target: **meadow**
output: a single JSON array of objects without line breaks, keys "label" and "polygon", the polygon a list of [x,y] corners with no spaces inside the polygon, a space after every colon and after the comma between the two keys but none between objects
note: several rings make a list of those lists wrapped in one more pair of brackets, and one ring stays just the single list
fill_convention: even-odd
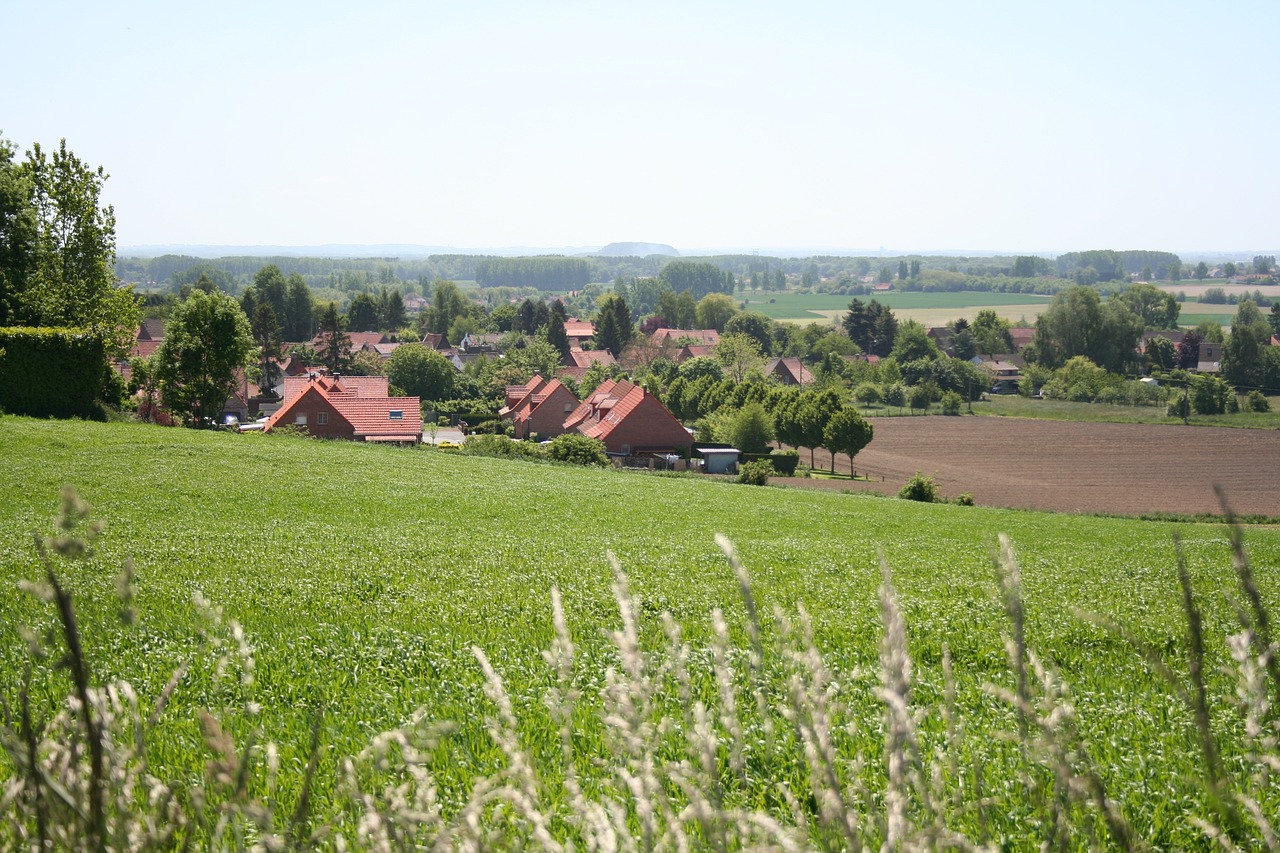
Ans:
[{"label": "meadow", "polygon": [[1016,323],[1024,319],[1030,324],[1050,302],[1051,297],[1035,295],[968,291],[956,292],[907,292],[893,291],[863,295],[855,297],[830,294],[804,294],[793,292],[773,292],[749,291],[745,294],[746,310],[761,313],[775,320],[806,324],[812,322],[840,322],[852,299],[857,298],[864,302],[874,299],[892,309],[899,319],[913,319],[927,326],[942,325],[961,317],[971,320],[979,310],[990,309]]},{"label": "meadow", "polygon": [[[744,686],[740,711],[725,711],[721,675],[752,684],[750,609],[714,534],[731,539],[748,574],[766,650],[790,636],[769,614],[809,626],[826,675],[810,701],[831,709],[831,772],[867,794],[867,844],[892,835],[896,782],[887,744],[901,726],[912,727],[923,762],[937,761],[947,830],[989,845],[1027,849],[1059,837],[1045,816],[1078,821],[1071,847],[1109,836],[1068,790],[1062,809],[1055,807],[1054,771],[1013,735],[1032,718],[1001,696],[1026,686],[1007,656],[1006,637],[1017,635],[1070,686],[1069,701],[1047,688],[1036,709],[1070,708],[1071,765],[1103,779],[1109,800],[1144,846],[1203,846],[1204,833],[1191,819],[1215,815],[1202,783],[1195,716],[1182,700],[1189,646],[1177,571],[1179,549],[1202,611],[1209,718],[1229,773],[1251,772],[1244,717],[1237,711],[1226,638],[1239,629],[1224,591],[1232,584],[1232,550],[1225,528],[913,503],[857,494],[749,487],[726,482],[469,457],[443,452],[160,428],[1,417],[0,443],[0,696],[18,708],[30,642],[58,624],[50,607],[17,586],[43,572],[31,535],[51,534],[59,491],[72,484],[105,524],[92,559],[57,566],[75,602],[95,680],[129,679],[145,708],[162,696],[176,667],[187,666],[147,744],[148,767],[173,787],[198,781],[215,751],[196,711],[208,708],[237,743],[274,744],[279,777],[270,791],[290,811],[299,796],[314,730],[320,744],[309,818],[356,835],[362,812],[343,803],[340,759],[363,751],[382,732],[419,721],[448,721],[425,748],[438,808],[447,815],[464,809],[482,777],[505,772],[513,751],[485,720],[519,720],[504,730],[535,760],[553,811],[574,798],[557,731],[564,683],[541,655],[556,639],[551,590],[558,588],[575,653],[572,683],[583,696],[568,721],[582,793],[616,792],[615,728],[593,713],[630,658],[606,633],[624,628],[607,553],[615,554],[633,592],[636,641],[647,654],[666,648],[664,612],[680,625],[689,650],[685,688],[711,707],[710,771],[721,802],[790,824],[805,813],[820,838],[825,810],[801,721],[773,713],[801,656],[773,652],[757,673],[765,701],[755,719]],[[905,626],[911,689],[897,692],[916,716],[885,717],[885,626],[882,563],[889,569]],[[658,758],[676,756],[697,725],[691,703],[674,688],[648,696],[650,711],[671,714],[675,728],[658,730]],[[1020,558],[1025,624],[1010,620],[993,559],[999,533],[1007,533]],[[1280,530],[1249,529],[1247,545],[1266,601],[1277,601]],[[40,717],[52,715],[69,689],[65,674],[37,664],[28,692]],[[128,559],[136,575],[138,624],[121,625],[115,577]],[[393,763],[375,762],[356,773],[373,788],[410,778]],[[1172,688],[1132,646],[1131,639],[1167,659],[1182,680]],[[481,648],[507,691],[498,695],[471,647]],[[1081,616],[1097,613],[1124,625],[1130,640]],[[693,797],[676,776],[663,797]],[[645,816],[629,812],[620,819],[639,833]],[[1280,806],[1272,787],[1262,808]],[[734,734],[738,717],[756,722]]]}]

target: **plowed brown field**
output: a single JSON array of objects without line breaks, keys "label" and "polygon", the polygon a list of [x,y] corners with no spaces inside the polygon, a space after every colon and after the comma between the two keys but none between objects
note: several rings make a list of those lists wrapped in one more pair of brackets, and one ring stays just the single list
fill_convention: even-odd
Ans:
[{"label": "plowed brown field", "polygon": [[[813,488],[870,490],[893,495],[917,471],[933,476],[944,497],[970,492],[979,505],[1061,511],[1130,514],[1161,512],[1188,514],[1221,512],[1212,486],[1221,484],[1235,513],[1280,516],[1280,431],[1165,425],[1085,423],[1011,418],[930,416],[873,419],[875,438],[856,458],[857,474],[871,476],[874,482],[779,478],[778,483]],[[829,468],[830,456],[819,450],[814,458],[818,468]],[[837,471],[849,472],[847,456],[837,456]],[[808,449],[801,450],[802,461],[808,463]]]}]

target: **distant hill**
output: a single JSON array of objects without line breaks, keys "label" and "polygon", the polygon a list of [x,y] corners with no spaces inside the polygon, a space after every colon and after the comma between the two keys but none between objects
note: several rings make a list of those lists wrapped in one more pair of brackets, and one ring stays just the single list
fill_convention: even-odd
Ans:
[{"label": "distant hill", "polygon": [[661,255],[679,257],[681,253],[671,245],[641,242],[617,242],[606,245],[593,254],[604,257],[646,257],[650,255]]}]

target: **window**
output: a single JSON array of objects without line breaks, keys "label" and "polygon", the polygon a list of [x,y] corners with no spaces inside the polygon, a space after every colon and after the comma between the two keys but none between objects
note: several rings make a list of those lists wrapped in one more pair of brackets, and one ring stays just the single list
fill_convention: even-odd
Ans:
[{"label": "window", "polygon": [[328,412],[321,412],[317,414],[316,421],[317,425],[328,425]]},{"label": "window", "polygon": [[390,420],[403,420],[403,410],[389,410],[388,416]]},{"label": "window", "polygon": [[299,426],[303,426],[307,425],[307,414],[297,414],[295,420],[295,424]]},{"label": "window", "polygon": [[574,409],[574,405],[567,401],[564,405],[564,413],[571,413]]}]

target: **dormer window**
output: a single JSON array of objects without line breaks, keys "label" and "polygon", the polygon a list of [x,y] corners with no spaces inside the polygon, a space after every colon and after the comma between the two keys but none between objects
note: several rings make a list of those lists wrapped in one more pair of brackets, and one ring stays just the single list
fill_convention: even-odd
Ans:
[{"label": "dormer window", "polygon": [[403,410],[389,410],[388,416],[390,420],[403,420]]}]

